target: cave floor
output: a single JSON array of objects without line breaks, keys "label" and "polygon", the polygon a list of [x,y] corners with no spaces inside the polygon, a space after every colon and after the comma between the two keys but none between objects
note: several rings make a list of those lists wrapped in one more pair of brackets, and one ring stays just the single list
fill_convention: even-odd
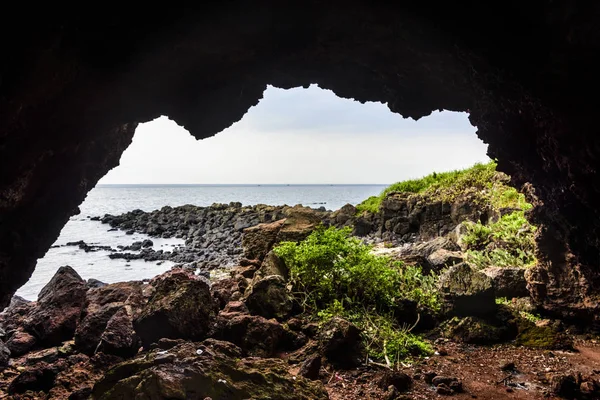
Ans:
[{"label": "cave floor", "polygon": [[[413,388],[404,394],[406,399],[432,399],[450,397],[437,394],[434,387],[424,381],[424,373],[434,372],[438,375],[458,378],[463,384],[464,392],[451,396],[457,399],[470,399],[474,398],[494,400],[505,399],[519,399],[528,400],[564,398],[552,394],[551,386],[557,377],[572,375],[577,379],[579,375],[585,379],[600,380],[600,341],[589,339],[577,339],[575,347],[577,351],[554,351],[530,349],[512,345],[480,346],[448,342],[438,345],[438,351],[445,356],[436,355],[411,365],[405,365],[401,370],[413,378]],[[355,371],[330,372],[331,377],[326,386],[331,400],[378,399],[387,399],[386,394],[376,383],[382,371],[371,371],[359,373]],[[501,368],[508,363],[515,363],[515,369],[506,371]]]}]

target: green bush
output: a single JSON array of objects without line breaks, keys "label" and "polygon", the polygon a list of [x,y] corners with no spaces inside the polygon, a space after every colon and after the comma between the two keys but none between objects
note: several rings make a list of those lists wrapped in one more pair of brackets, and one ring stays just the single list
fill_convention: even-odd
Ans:
[{"label": "green bush", "polygon": [[358,212],[368,211],[371,212],[377,212],[384,198],[389,194],[394,192],[407,193],[418,193],[431,195],[433,199],[448,201],[453,201],[456,197],[465,192],[474,190],[479,191],[492,188],[498,180],[507,180],[509,178],[496,172],[496,163],[492,161],[486,164],[476,164],[468,169],[437,173],[435,172],[422,178],[404,181],[395,183],[384,189],[379,196],[373,196],[360,203],[357,207]]},{"label": "green bush", "polygon": [[528,267],[536,263],[535,253],[536,249],[535,237],[536,227],[530,224],[525,217],[523,211],[516,211],[502,216],[498,221],[485,226],[480,222],[474,223],[469,221],[464,223],[467,233],[461,238],[467,249],[467,261],[480,268],[484,268],[488,266],[509,267]]},{"label": "green bush", "polygon": [[433,173],[422,178],[395,183],[387,188],[382,193],[383,197],[392,192],[412,193],[437,192],[442,197],[454,197],[471,188],[487,188],[492,186],[496,172],[496,163],[492,161],[486,164],[478,163],[468,169],[437,173]]},{"label": "green bush", "polygon": [[356,206],[357,211],[359,214],[366,211],[372,213],[376,213],[379,211],[379,207],[381,203],[382,199],[380,196],[371,196]]},{"label": "green bush", "polygon": [[319,227],[303,242],[283,242],[273,250],[284,261],[290,270],[290,280],[298,291],[305,294],[305,304],[316,309],[325,309],[336,301],[342,300],[345,306],[375,307],[379,312],[386,312],[393,309],[399,299],[409,299],[434,310],[439,308],[435,284],[436,280],[433,275],[423,275],[419,267],[407,266],[388,257],[371,254],[371,246],[365,245],[357,238],[351,236],[351,229],[347,227],[342,229]]},{"label": "green bush", "polygon": [[408,299],[417,303],[419,307],[435,311],[439,310],[440,304],[436,290],[436,277],[432,275],[423,275],[419,267],[406,266],[399,262],[395,262],[386,256],[378,256],[371,253],[371,247],[350,235],[350,228],[341,229],[320,227],[301,243],[283,242],[273,250],[286,264],[290,270],[290,279],[296,295],[303,304],[308,312],[325,320],[337,315],[348,319],[361,328],[364,334],[367,347],[372,355],[378,357],[388,353],[390,356],[403,358],[410,354],[419,354],[428,353],[430,349],[427,344],[399,325],[394,315],[394,311],[401,300]]},{"label": "green bush", "polygon": [[519,209],[525,211],[531,209],[532,205],[526,201],[524,194],[518,192],[515,188],[507,186],[508,180],[503,184],[499,185],[490,193],[490,204],[494,209],[509,208]]}]

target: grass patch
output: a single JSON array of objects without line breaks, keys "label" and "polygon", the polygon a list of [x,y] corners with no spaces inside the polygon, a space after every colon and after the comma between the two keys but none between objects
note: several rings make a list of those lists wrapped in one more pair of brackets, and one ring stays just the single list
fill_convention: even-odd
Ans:
[{"label": "grass patch", "polygon": [[502,210],[504,215],[494,222],[487,224],[480,222],[465,222],[466,233],[461,239],[465,246],[466,260],[478,268],[484,268],[488,266],[528,268],[537,262],[535,255],[536,249],[535,239],[536,228],[527,221],[524,213],[533,207],[526,200],[525,196],[509,185],[510,178],[505,174],[496,171],[496,163],[492,161],[486,164],[475,164],[472,168],[447,172],[430,174],[422,178],[395,183],[387,188],[378,196],[372,196],[357,206],[358,213],[368,212],[375,213],[379,211],[383,199],[390,193],[412,193],[427,196],[433,201],[454,202],[460,195],[469,195],[471,201],[498,213]]},{"label": "grass patch", "polygon": [[488,266],[507,267],[517,267],[526,268],[534,265],[537,261],[535,255],[536,248],[535,235],[537,228],[529,223],[525,217],[523,211],[516,211],[503,216],[497,221],[488,225],[484,225],[480,222],[475,223],[468,221],[463,223],[468,232],[461,238],[466,248],[467,261],[479,268],[484,268]]},{"label": "grass patch", "polygon": [[372,212],[377,212],[383,200],[388,194],[396,192],[404,193],[425,194],[431,195],[433,200],[442,200],[450,202],[460,195],[468,191],[478,191],[490,189],[494,186],[495,182],[502,178],[508,180],[506,175],[502,176],[496,172],[496,163],[492,161],[485,164],[479,163],[468,169],[437,173],[435,172],[422,178],[398,182],[384,189],[379,196],[371,196],[356,207],[359,212],[367,211]]},{"label": "grass patch", "polygon": [[380,205],[382,200],[382,196],[371,196],[356,206],[357,212],[360,213],[364,212],[377,213],[379,210]]},{"label": "grass patch", "polygon": [[410,332],[410,327],[400,324],[395,314],[401,300],[408,299],[414,301],[419,307],[435,311],[439,310],[440,306],[436,285],[437,277],[433,275],[424,275],[419,267],[407,266],[386,256],[378,256],[371,253],[371,247],[351,235],[351,228],[340,229],[320,227],[301,243],[283,242],[273,250],[286,264],[290,270],[290,279],[296,295],[303,304],[307,312],[323,320],[327,320],[334,316],[341,316],[356,324],[363,332],[366,347],[372,357],[382,358],[385,354],[394,361],[406,358],[410,355],[416,356],[431,353],[431,346]]}]

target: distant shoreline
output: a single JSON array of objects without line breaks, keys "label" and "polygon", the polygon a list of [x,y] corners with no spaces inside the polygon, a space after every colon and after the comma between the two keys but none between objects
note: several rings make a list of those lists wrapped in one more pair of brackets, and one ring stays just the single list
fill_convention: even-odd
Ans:
[{"label": "distant shoreline", "polygon": [[277,187],[297,187],[320,186],[324,187],[337,186],[350,186],[354,187],[361,186],[388,186],[391,184],[380,184],[376,183],[368,184],[145,184],[99,184],[95,187],[104,188],[133,187],[206,187]]}]

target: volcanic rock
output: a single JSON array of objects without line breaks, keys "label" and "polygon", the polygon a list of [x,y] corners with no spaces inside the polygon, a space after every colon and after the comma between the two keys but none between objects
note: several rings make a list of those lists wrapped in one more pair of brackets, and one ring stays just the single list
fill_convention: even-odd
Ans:
[{"label": "volcanic rock", "polygon": [[85,282],[71,267],[66,266],[60,268],[49,282],[40,292],[37,303],[24,321],[24,328],[38,339],[38,343],[47,346],[57,345],[66,340],[73,338],[80,313],[84,303],[87,289]]}]

